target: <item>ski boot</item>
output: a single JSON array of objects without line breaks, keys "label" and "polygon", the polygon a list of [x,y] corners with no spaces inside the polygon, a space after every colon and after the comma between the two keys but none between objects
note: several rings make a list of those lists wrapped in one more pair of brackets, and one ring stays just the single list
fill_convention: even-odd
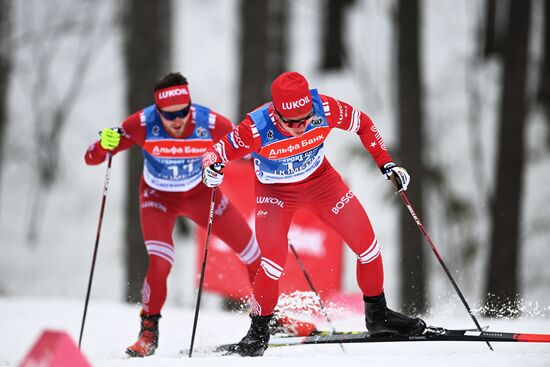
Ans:
[{"label": "ski boot", "polygon": [[267,348],[270,337],[269,328],[269,324],[273,316],[273,314],[265,316],[251,315],[251,325],[249,331],[241,341],[236,345],[235,352],[242,356],[262,356]]},{"label": "ski boot", "polygon": [[141,327],[137,342],[127,348],[126,353],[129,357],[146,357],[154,354],[158,346],[158,340],[159,334],[158,327],[158,323],[161,316],[160,314],[154,315],[150,315],[142,311],[140,315],[141,319]]},{"label": "ski boot", "polygon": [[366,325],[370,335],[376,336],[406,335],[410,336],[423,334],[426,327],[425,322],[419,318],[412,318],[403,314],[390,310],[387,306],[384,293],[380,295],[372,297],[363,297],[365,304],[365,315]]},{"label": "ski boot", "polygon": [[279,312],[275,312],[274,315],[269,324],[269,333],[272,335],[281,334],[285,334],[296,337],[310,336],[315,334],[318,332],[316,327],[313,323],[292,318],[283,314]]}]

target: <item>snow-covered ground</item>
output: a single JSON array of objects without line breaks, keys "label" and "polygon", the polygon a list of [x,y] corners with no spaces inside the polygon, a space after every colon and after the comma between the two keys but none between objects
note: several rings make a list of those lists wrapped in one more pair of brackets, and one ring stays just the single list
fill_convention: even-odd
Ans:
[{"label": "snow-covered ground", "polygon": [[[448,367],[481,366],[550,366],[550,344],[534,343],[493,343],[494,352],[490,351],[484,343],[450,342],[380,343],[345,345],[345,353],[336,345],[300,346],[269,349],[261,359],[229,356],[210,356],[204,352],[208,347],[238,341],[248,330],[248,319],[246,315],[219,311],[212,308],[201,310],[196,337],[193,359],[179,353],[189,348],[194,312],[192,308],[166,307],[160,326],[160,344],[155,356],[142,359],[125,359],[124,349],[134,341],[138,331],[138,307],[125,304],[92,301],[89,308],[82,345],[83,351],[94,367],[127,366],[240,366],[294,366],[310,363],[314,367],[355,366],[444,366]],[[0,334],[0,366],[16,366],[35,342],[44,329],[66,330],[77,343],[79,334],[84,301],[79,300],[28,298],[0,298],[4,329]],[[499,331],[538,333],[550,333],[550,318],[528,315],[522,318],[513,320],[479,320],[484,325],[490,325],[490,330]],[[472,322],[461,305],[453,303],[426,317],[427,324],[440,325],[453,328],[472,328]],[[364,326],[361,314],[345,316],[341,313],[332,320],[337,330],[362,330]],[[321,324],[321,328],[329,329],[328,325]]]}]

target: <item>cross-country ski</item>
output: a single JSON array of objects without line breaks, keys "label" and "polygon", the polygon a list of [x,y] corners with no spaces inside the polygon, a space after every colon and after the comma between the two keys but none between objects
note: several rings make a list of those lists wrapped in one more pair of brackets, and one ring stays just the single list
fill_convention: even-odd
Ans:
[{"label": "cross-country ski", "polygon": [[[494,331],[481,331],[470,329],[451,329],[428,327],[422,335],[414,336],[397,335],[389,336],[370,336],[368,332],[339,332],[335,333],[325,332],[316,335],[304,337],[296,337],[288,336],[272,337],[269,342],[269,348],[284,347],[312,344],[338,344],[361,343],[413,342],[433,341],[464,342],[521,342],[544,343],[550,343],[550,334],[515,333]],[[220,353],[224,355],[237,354],[238,344],[225,344],[212,349],[212,353]]]}]

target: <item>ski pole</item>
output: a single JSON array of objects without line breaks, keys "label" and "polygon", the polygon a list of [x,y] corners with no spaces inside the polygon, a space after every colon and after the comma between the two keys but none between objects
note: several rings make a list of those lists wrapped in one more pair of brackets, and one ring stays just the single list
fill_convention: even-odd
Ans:
[{"label": "ski pole", "polygon": [[109,183],[111,166],[112,160],[112,153],[107,153],[108,157],[108,161],[104,184],[101,204],[98,224],[94,249],[90,273],[89,278],[87,291],[83,315],[80,332],[78,346],[80,351],[83,334],[89,300],[90,296],[93,277],[97,255],[104,212],[108,188]]},{"label": "ski pole", "polygon": [[[288,243],[293,253],[302,272],[311,289],[315,294],[319,302],[320,308],[324,315],[332,330],[333,334],[335,334],[336,330],[331,320],[320,296],[313,284],[313,283],[306,270],[304,265],[299,256],[292,243]],[[343,352],[345,352],[343,345],[339,344]]]},{"label": "ski pole", "polygon": [[191,358],[193,350],[195,336],[201,299],[202,291],[207,260],[208,252],[208,248],[212,226],[214,214],[215,201],[216,193],[216,186],[212,190],[208,224],[207,225],[207,229],[205,247],[204,255],[202,265],[196,304],[194,318],[191,341],[189,352],[189,358]]},{"label": "ski pole", "polygon": [[[445,272],[455,290],[473,321],[479,331],[483,331],[477,319],[473,313],[470,307],[465,298],[451,274],[442,257],[428,234],[425,228],[421,222],[418,216],[412,207],[407,197],[403,191],[398,191],[400,196],[420,231],[428,243],[432,250]],[[391,175],[391,180],[397,189],[397,184],[396,180],[395,175]],[[491,351],[494,351],[490,343],[487,340],[486,343]]]}]

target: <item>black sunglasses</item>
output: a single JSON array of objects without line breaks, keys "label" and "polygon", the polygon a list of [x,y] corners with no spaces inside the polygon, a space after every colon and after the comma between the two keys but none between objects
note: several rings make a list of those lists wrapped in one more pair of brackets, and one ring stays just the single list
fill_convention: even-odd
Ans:
[{"label": "black sunglasses", "polygon": [[293,128],[295,123],[299,126],[298,127],[305,125],[306,121],[314,117],[315,113],[313,109],[311,110],[309,114],[302,118],[297,120],[285,118],[275,109],[275,110],[279,116],[283,123],[285,123],[288,127]]},{"label": "black sunglasses", "polygon": [[170,121],[172,121],[176,119],[177,118],[185,118],[189,113],[191,108],[191,104],[189,104],[189,105],[180,110],[170,112],[161,110],[157,105],[157,108],[158,112],[166,119]]}]

